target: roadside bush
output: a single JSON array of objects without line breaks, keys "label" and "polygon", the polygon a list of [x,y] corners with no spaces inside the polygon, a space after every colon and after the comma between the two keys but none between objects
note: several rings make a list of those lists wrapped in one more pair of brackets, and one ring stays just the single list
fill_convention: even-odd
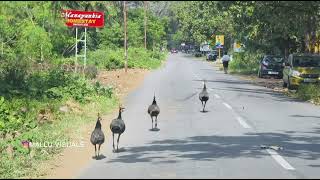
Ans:
[{"label": "roadside bush", "polygon": [[233,55],[233,59],[230,63],[229,66],[230,72],[245,74],[256,74],[258,73],[259,65],[259,60],[261,59],[262,55],[262,53],[258,52],[254,53],[250,52],[241,52],[237,53],[234,53]]},{"label": "roadside bush", "polygon": [[26,63],[25,61],[19,61],[18,59],[14,58],[13,59],[1,60],[0,67],[0,94],[11,95],[9,96],[21,95],[21,89],[23,89],[25,84],[25,80],[28,75],[29,67]]},{"label": "roadside bush", "polygon": [[110,87],[104,87],[100,85],[93,84],[80,75],[76,75],[72,73],[69,73],[59,69],[54,69],[48,72],[36,72],[25,78],[24,84],[25,88],[20,90],[22,95],[23,96],[12,96],[11,91],[6,92],[6,96],[0,95],[0,131],[2,136],[10,132],[11,133],[15,131],[24,132],[37,127],[39,122],[37,120],[40,110],[48,109],[47,110],[54,114],[60,105],[67,100],[72,99],[83,104],[91,101],[93,97],[100,96],[111,98],[114,90]]},{"label": "roadside bush", "polygon": [[68,86],[70,80],[71,74],[66,72],[63,70],[57,68],[51,70],[47,72],[36,72],[30,75],[26,80],[26,88],[25,92],[26,96],[31,98],[40,99],[44,98],[47,90],[54,87],[61,87]]},{"label": "roadside bush", "polygon": [[123,52],[121,49],[115,49],[117,50],[109,49],[103,49],[105,50],[100,49],[92,52],[90,52],[88,54],[88,63],[92,65],[94,65],[100,68],[104,68],[108,70],[122,68],[124,67]]},{"label": "roadside bush", "polygon": [[320,85],[318,84],[301,84],[298,89],[296,94],[300,99],[308,101],[310,100],[317,104],[319,104],[320,102]]},{"label": "roadside bush", "polygon": [[97,77],[98,71],[97,67],[93,65],[88,65],[90,66],[87,66],[85,70],[85,74],[86,78],[93,79]]},{"label": "roadside bush", "polygon": [[19,115],[14,111],[11,110],[7,101],[5,101],[4,97],[0,97],[0,131],[5,133],[5,134],[9,132],[13,132],[23,125],[23,121],[21,116],[17,116]]},{"label": "roadside bush", "polygon": [[158,51],[153,51],[147,50],[147,51],[143,48],[132,48],[128,50],[128,57],[129,55],[128,62],[128,67],[133,68],[137,68],[152,69],[156,68],[160,66],[163,59],[164,61],[165,57],[165,53],[162,53]]},{"label": "roadside bush", "polygon": [[111,98],[111,97],[113,93],[113,89],[114,91],[113,87],[109,86],[110,87],[103,87],[100,82],[96,82],[94,86],[94,89],[97,94],[103,96],[107,96],[105,97]]},{"label": "roadside bush", "polygon": [[[129,48],[128,51],[128,67],[131,68],[140,68],[151,69],[159,67],[162,61],[163,60],[164,60],[166,56],[166,52],[165,52],[146,50],[143,48]],[[95,65],[100,68],[104,68],[108,70],[123,68],[124,66],[124,53],[123,49],[120,48],[116,49],[112,49],[108,48],[106,49],[100,49],[93,52],[90,52],[88,56],[88,63]]]},{"label": "roadside bush", "polygon": [[105,63],[105,68],[108,70],[123,68],[124,66],[124,62],[119,54],[112,53]]},{"label": "roadside bush", "polygon": [[79,76],[71,75],[70,74],[70,78],[67,82],[68,85],[64,86],[62,86],[52,87],[45,91],[46,95],[49,99],[61,99],[65,98],[66,99],[71,98],[81,103],[83,103],[88,102],[86,98],[91,96],[93,92],[93,88],[86,79],[83,78]]}]

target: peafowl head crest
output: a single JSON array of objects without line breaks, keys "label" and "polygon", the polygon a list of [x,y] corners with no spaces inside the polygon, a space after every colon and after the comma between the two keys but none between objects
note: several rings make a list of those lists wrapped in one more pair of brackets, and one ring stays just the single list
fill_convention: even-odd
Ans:
[{"label": "peafowl head crest", "polygon": [[156,104],[156,100],[155,93],[154,94],[153,100],[152,104]]}]

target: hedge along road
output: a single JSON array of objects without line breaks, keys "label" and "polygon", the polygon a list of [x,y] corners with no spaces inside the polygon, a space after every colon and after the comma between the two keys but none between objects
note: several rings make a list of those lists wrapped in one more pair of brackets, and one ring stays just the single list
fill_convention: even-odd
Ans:
[{"label": "hedge along road", "polygon": [[[121,153],[112,153],[112,137],[106,137],[104,159],[92,161],[77,177],[82,178],[315,178],[320,176],[318,169],[320,165],[319,125],[320,109],[312,104],[297,101],[262,87],[253,85],[232,75],[225,74],[217,69],[207,62],[197,60],[193,57],[179,53],[170,55],[168,60],[164,67],[149,74],[145,79],[143,85],[128,95],[124,104],[125,110],[122,116],[126,124],[126,130],[120,140]],[[151,104],[154,92],[161,111],[158,120],[159,131],[151,131],[151,120],[147,112],[147,107]],[[210,98],[207,104],[208,113],[201,113],[201,103],[197,96],[203,87],[202,79],[206,79],[209,90]],[[103,131],[110,131],[108,127],[103,127]],[[271,145],[275,148],[264,148]]]}]

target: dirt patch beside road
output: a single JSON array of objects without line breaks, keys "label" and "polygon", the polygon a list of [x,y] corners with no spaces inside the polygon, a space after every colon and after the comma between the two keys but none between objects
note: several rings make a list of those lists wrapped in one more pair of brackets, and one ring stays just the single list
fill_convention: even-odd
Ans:
[{"label": "dirt patch beside road", "polygon": [[[283,83],[282,79],[277,79],[273,77],[259,78],[255,75],[244,75],[233,73],[232,75],[238,76],[241,79],[249,81],[253,84],[271,89],[276,92],[282,92],[287,93],[288,91],[288,89],[287,88],[283,88]],[[218,68],[221,71],[223,71],[223,68],[222,63],[218,62],[215,62],[211,64],[213,65],[213,66]]]},{"label": "dirt patch beside road", "polygon": [[[82,137],[80,140],[79,137],[72,137],[72,141],[79,142],[81,139],[84,143],[84,148],[67,148],[53,160],[42,166],[48,174],[41,178],[67,179],[72,178],[76,178],[75,176],[91,161],[94,154],[94,148],[90,142],[90,136],[95,124],[95,120],[93,124],[84,124],[80,129]],[[104,85],[111,85],[115,88],[115,92],[121,103],[128,94],[130,92],[137,88],[143,81],[145,76],[150,72],[149,70],[139,69],[129,69],[126,74],[123,68],[119,70],[107,71],[103,71],[99,73],[97,79]],[[108,130],[109,125],[112,119],[114,119],[117,115],[117,108],[113,112],[102,116],[102,121],[101,121],[104,132],[105,133],[106,141],[110,141],[111,134]],[[101,146],[101,152],[103,152],[105,148],[111,149],[111,147]]]},{"label": "dirt patch beside road", "polygon": [[120,69],[122,70],[103,71],[99,73],[97,78],[102,84],[107,85],[112,85],[115,89],[116,95],[122,100],[129,92],[137,87],[143,80],[145,76],[151,70],[139,69],[128,69],[127,75],[124,69]]},{"label": "dirt patch beside road", "polygon": [[288,92],[288,90],[287,88],[283,88],[283,83],[282,79],[277,79],[272,77],[260,78],[256,77],[258,76],[252,75],[236,75],[242,79],[247,80],[256,85],[265,87],[271,89],[272,89],[277,92]]}]

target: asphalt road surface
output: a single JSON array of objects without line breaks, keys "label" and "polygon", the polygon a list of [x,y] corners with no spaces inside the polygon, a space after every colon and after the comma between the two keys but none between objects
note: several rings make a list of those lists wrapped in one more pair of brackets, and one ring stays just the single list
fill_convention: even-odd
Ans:
[{"label": "asphalt road surface", "polygon": [[[311,104],[292,99],[263,87],[253,85],[234,76],[222,72],[208,63],[187,55],[179,53],[170,55],[168,60],[164,67],[154,71],[145,78],[143,85],[129,95],[124,104],[125,110],[122,116],[126,124],[126,130],[120,140],[121,153],[112,153],[112,137],[106,137],[105,150],[102,154],[107,157],[100,160],[94,160],[79,174],[78,178],[213,178],[320,178],[320,108]],[[147,108],[152,102],[154,91],[161,111],[158,120],[159,131],[151,131],[151,120],[147,112]],[[198,96],[203,86],[202,79],[207,80],[210,98],[207,104],[208,113],[202,113],[201,103]],[[274,148],[262,148],[261,145],[280,147],[280,149]],[[103,131],[110,131],[109,127],[103,127]]]}]

